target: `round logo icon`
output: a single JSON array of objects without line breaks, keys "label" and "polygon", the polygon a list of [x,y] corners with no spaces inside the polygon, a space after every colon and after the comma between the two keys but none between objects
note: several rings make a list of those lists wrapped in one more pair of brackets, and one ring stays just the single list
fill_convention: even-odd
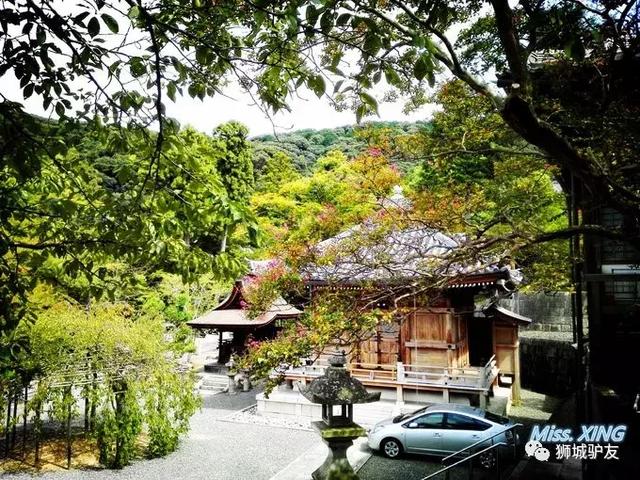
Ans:
[{"label": "round logo icon", "polygon": [[534,453],[535,458],[540,461],[548,461],[548,460],[550,456],[550,451],[546,448],[540,447],[542,448],[537,448]]},{"label": "round logo icon", "polygon": [[536,450],[540,448],[542,448],[542,444],[538,441],[530,440],[525,445],[525,451],[526,453],[529,457],[534,456]]}]

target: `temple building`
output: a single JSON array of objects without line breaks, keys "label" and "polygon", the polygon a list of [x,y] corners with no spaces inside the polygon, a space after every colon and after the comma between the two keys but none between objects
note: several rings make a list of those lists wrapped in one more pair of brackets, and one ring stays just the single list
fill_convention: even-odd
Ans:
[{"label": "temple building", "polygon": [[[434,260],[459,247],[463,238],[454,238],[428,228],[415,227],[389,233],[374,245],[346,247],[329,265],[308,267],[303,273],[309,294],[305,309],[314,309],[314,300],[330,291],[345,290],[355,296],[365,293],[379,294],[379,300],[370,308],[392,308],[403,312],[394,322],[382,323],[365,339],[347,348],[350,373],[370,389],[381,391],[384,399],[405,402],[457,401],[485,406],[499,384],[516,399],[520,396],[520,374],[518,328],[531,320],[501,307],[499,300],[515,290],[520,279],[517,271],[498,265],[459,265],[454,263],[436,267]],[[246,318],[246,301],[243,297],[243,285],[265,267],[265,262],[253,262],[250,276],[236,283],[230,295],[214,310],[188,323],[192,327],[200,330],[233,333],[233,340],[221,344],[220,362],[226,361],[232,352],[241,353],[249,334],[255,339],[273,338],[286,322],[294,322],[302,312],[279,297],[265,313],[254,319]],[[322,353],[286,371],[285,380],[291,389],[298,382],[305,383],[322,374],[327,364]],[[361,225],[319,244],[317,250],[340,249],[343,243],[353,241],[366,228]],[[425,292],[419,287],[425,277],[443,279],[436,291]]]}]

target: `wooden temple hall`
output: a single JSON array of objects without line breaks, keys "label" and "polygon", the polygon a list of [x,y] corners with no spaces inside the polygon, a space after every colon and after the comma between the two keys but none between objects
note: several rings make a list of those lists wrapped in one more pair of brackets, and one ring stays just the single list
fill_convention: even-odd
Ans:
[{"label": "wooden temple hall", "polygon": [[[335,289],[385,288],[388,284],[399,285],[396,299],[388,299],[388,304],[397,303],[404,313],[394,322],[379,325],[368,338],[348,349],[350,373],[370,389],[383,392],[383,398],[399,402],[460,401],[482,406],[486,404],[496,385],[511,387],[512,399],[520,398],[520,376],[518,328],[531,320],[501,307],[499,299],[508,296],[519,282],[518,272],[502,267],[456,266],[456,274],[446,273],[451,278],[440,290],[435,301],[420,294],[411,294],[419,277],[434,267],[432,262],[424,261],[444,254],[460,242],[438,232],[424,228],[414,228],[392,233],[378,247],[368,247],[356,255],[352,252],[329,266],[310,267],[304,274],[313,299]],[[228,348],[240,352],[249,333],[258,339],[275,336],[284,323],[294,321],[301,312],[279,298],[268,312],[253,320],[246,319],[243,311],[242,282],[237,282],[230,296],[211,312],[188,323],[192,328],[234,333]],[[286,382],[292,389],[297,381],[305,383],[322,374],[326,366],[325,355],[320,355],[312,364],[310,360],[286,372]],[[356,233],[354,228],[318,245],[320,249],[331,248]],[[380,257],[395,259],[380,269]],[[221,350],[220,358],[223,362],[229,356]],[[306,308],[314,308],[311,301]]]}]

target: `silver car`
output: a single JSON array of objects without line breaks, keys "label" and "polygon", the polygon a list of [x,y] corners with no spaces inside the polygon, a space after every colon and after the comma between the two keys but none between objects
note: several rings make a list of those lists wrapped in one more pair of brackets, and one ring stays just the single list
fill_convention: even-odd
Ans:
[{"label": "silver car", "polygon": [[[368,433],[368,444],[371,449],[380,451],[389,458],[398,458],[403,452],[445,456],[460,450],[485,438],[488,439],[499,432],[503,432],[492,439],[494,443],[504,442],[511,446],[518,438],[512,430],[504,432],[507,427],[513,425],[508,419],[474,407],[455,404],[438,404],[422,408],[411,413],[387,419],[377,423]],[[488,446],[492,443],[489,441],[481,446]]]}]

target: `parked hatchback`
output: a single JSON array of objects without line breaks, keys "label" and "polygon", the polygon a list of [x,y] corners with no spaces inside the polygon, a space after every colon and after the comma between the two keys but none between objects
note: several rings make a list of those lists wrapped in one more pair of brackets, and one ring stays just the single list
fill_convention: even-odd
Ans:
[{"label": "parked hatchback", "polygon": [[505,442],[509,446],[518,440],[514,430],[504,430],[513,425],[508,419],[481,409],[464,405],[452,404],[439,404],[425,407],[408,414],[401,415],[378,422],[370,431],[368,437],[368,444],[371,449],[380,451],[389,458],[397,458],[402,452],[445,456],[463,449],[483,439],[487,439],[487,443],[480,446],[484,447],[492,444],[490,439],[494,434],[493,443]]}]

